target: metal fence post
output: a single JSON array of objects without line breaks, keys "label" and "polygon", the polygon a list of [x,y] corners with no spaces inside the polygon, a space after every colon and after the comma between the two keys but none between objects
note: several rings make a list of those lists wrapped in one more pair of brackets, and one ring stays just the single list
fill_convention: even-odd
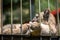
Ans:
[{"label": "metal fence post", "polygon": [[[13,29],[12,31],[13,27],[13,5],[12,7],[13,3],[12,5],[12,0],[11,1],[11,34],[12,36],[13,34]],[[11,40],[13,40],[13,36],[11,38]]]},{"label": "metal fence post", "polygon": [[[22,36],[23,34],[22,29],[22,0],[20,0],[20,6],[21,16],[20,14],[21,18],[21,25],[20,30],[21,28],[20,32],[21,30],[21,34]],[[21,38],[21,40],[23,40],[23,38],[21,35]]]},{"label": "metal fence post", "polygon": [[[2,5],[2,0],[0,0],[0,34],[3,34],[3,27],[2,29],[3,25],[3,21],[2,17],[3,13],[2,15],[3,11],[1,10],[3,10],[2,6],[1,3]],[[1,40],[3,40],[3,36],[1,36]]]},{"label": "metal fence post", "polygon": [[58,0],[56,0],[56,6],[57,18],[57,22],[58,30],[58,34],[60,37],[59,33],[60,35],[59,31],[60,27],[59,29],[59,13],[58,9],[59,7]]}]

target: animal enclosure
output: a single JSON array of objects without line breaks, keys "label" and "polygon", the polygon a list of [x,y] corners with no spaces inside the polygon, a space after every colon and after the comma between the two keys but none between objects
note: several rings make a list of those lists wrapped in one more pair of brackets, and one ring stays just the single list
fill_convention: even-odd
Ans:
[{"label": "animal enclosure", "polygon": [[[0,0],[0,6],[1,4],[0,9],[0,39],[3,40],[46,40],[44,39],[49,40],[54,40],[53,38],[55,35],[56,37],[55,36],[56,39],[55,40],[60,39],[56,36],[59,36],[60,36],[60,0],[8,0],[10,1],[6,0],[2,0],[4,1]],[[45,36],[49,36],[48,39],[46,38],[45,37]]]}]

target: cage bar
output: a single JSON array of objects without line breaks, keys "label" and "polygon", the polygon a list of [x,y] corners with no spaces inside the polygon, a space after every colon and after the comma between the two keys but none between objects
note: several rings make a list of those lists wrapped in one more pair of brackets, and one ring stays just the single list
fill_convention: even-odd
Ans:
[{"label": "cage bar", "polygon": [[[40,14],[41,10],[41,5],[40,7],[41,3],[40,5],[40,0],[39,1],[39,17],[41,17],[40,15],[42,14]],[[40,26],[41,24],[41,18],[39,20]]]},{"label": "cage bar", "polygon": [[58,32],[58,36],[59,34],[59,13],[58,9],[59,7],[58,0],[56,0],[56,8],[57,16],[57,20]]},{"label": "cage bar", "polygon": [[[50,11],[50,0],[48,0],[48,8]],[[49,36],[51,36],[51,32],[49,32]],[[50,26],[49,29],[51,29]]]},{"label": "cage bar", "polygon": [[[30,9],[29,7],[30,11],[30,21],[32,21],[32,0],[28,0],[30,1]],[[30,26],[29,28],[29,32],[32,32],[30,30]],[[30,33],[29,35],[31,36]]]},{"label": "cage bar", "polygon": [[[0,25],[1,27],[0,28],[2,29],[0,30],[2,35],[3,35],[3,13],[2,15],[3,11],[3,8],[1,4],[2,4],[2,0],[0,0],[0,13],[1,11],[0,16],[0,22],[1,24]],[[1,36],[1,40],[3,40],[3,36]]]},{"label": "cage bar", "polygon": [[[12,31],[13,27],[13,11],[12,6],[13,8],[12,4],[12,0],[11,1],[11,34],[12,36],[13,34],[13,29]],[[11,40],[13,40],[13,36],[11,38]]]},{"label": "cage bar", "polygon": [[20,27],[21,31],[21,36],[22,34],[22,0],[20,0],[20,4],[21,16],[20,14],[21,18],[21,29]]},{"label": "cage bar", "polygon": [[11,36],[13,32],[12,28],[13,30],[13,11],[12,6],[13,8],[12,4],[12,0],[11,1]]},{"label": "cage bar", "polygon": [[[40,14],[41,10],[41,0],[39,0],[39,23],[41,27],[41,12]],[[40,37],[40,40],[42,40],[42,37]],[[40,32],[40,34],[39,37],[41,34]],[[39,26],[39,28],[40,28],[40,27]]]},{"label": "cage bar", "polygon": [[[42,0],[39,0],[39,22],[41,26],[41,15],[40,17],[41,13],[40,15],[41,9],[41,8],[40,4],[41,6],[40,1]],[[41,36],[41,33],[40,34]]]},{"label": "cage bar", "polygon": [[32,1],[31,3],[32,0],[30,0],[30,21],[32,21],[32,12],[31,9],[32,11],[31,5]]},{"label": "cage bar", "polygon": [[50,0],[48,0],[48,9],[50,9]]},{"label": "cage bar", "polygon": [[[23,35],[22,28],[22,0],[20,0],[20,4],[21,16],[20,14],[21,18],[21,28],[20,26],[21,35]],[[23,40],[23,37],[21,37],[21,40]]]}]

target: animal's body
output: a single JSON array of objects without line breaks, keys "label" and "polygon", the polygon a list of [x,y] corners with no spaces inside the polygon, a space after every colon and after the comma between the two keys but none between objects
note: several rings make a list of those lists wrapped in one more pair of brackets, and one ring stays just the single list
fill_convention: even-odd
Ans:
[{"label": "animal's body", "polygon": [[[56,34],[57,33],[57,29],[56,29],[56,21],[55,21],[55,17],[53,16],[53,14],[51,14],[49,10],[45,10],[45,12],[41,12],[38,14],[38,17],[36,18],[36,16],[35,16],[35,19],[33,18],[34,20],[37,22],[37,21],[39,21],[39,19],[41,19],[41,25],[40,25],[41,31],[43,33],[43,32],[47,34],[50,34],[51,33],[51,34]],[[35,19],[38,19],[38,20],[35,20]],[[40,15],[39,15],[40,14]],[[39,16],[40,16],[40,17]],[[48,30],[48,31],[47,31]]]},{"label": "animal's body", "polygon": [[[31,23],[29,22],[29,23],[24,23],[24,24],[22,24],[22,31],[24,35],[25,33],[27,34],[31,34],[36,36],[36,35],[40,35],[41,32],[42,34],[49,34],[49,33],[56,34],[57,30],[56,30],[56,21],[55,21],[55,17],[49,12],[49,10],[45,10],[44,12],[40,12],[38,15],[34,17]],[[13,24],[13,27],[12,28],[13,28],[13,34],[20,34],[21,33],[21,29],[20,28],[21,28],[21,24]],[[9,24],[3,27],[3,33],[6,33],[6,34],[11,34],[11,24]],[[29,28],[32,29],[30,30],[31,31],[31,33],[28,31]],[[41,26],[39,22],[41,18]],[[33,30],[32,32],[31,30]],[[39,17],[39,16],[41,16]],[[28,32],[27,32],[28,31]],[[51,32],[50,32],[51,31]],[[27,32],[27,33],[26,32]]]},{"label": "animal's body", "polygon": [[[12,24],[12,30],[13,34],[21,34],[21,24]],[[4,26],[3,29],[3,34],[11,34],[11,24],[8,24]],[[22,24],[22,33],[24,34],[28,29],[27,22],[26,24]]]}]

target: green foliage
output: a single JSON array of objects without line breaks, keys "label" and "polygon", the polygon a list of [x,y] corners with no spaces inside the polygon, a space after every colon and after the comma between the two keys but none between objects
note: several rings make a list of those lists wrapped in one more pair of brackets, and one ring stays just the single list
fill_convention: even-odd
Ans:
[{"label": "green foliage", "polygon": [[[48,8],[48,0],[40,0],[41,2],[40,5],[41,11],[44,11],[44,9]],[[50,9],[52,10],[56,9],[56,0],[50,0]],[[39,9],[39,0],[36,0],[35,1],[35,10],[36,8],[35,12],[37,12]],[[58,4],[60,9],[60,5],[59,6],[60,3]]]}]

